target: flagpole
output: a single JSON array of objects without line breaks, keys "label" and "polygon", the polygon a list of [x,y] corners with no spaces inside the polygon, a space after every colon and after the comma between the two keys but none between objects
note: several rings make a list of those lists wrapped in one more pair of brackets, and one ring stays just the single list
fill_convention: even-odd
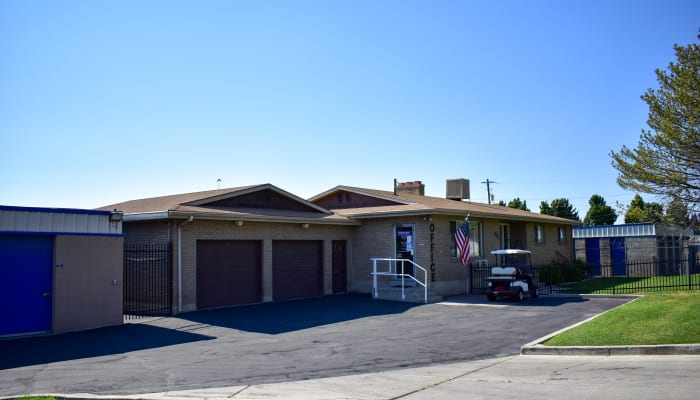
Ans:
[{"label": "flagpole", "polygon": [[[468,296],[469,294],[469,285],[471,273],[471,269],[469,269],[469,271],[466,276],[465,285],[465,296]],[[469,223],[469,219],[470,215],[469,212],[466,217],[464,219],[467,224]]]}]

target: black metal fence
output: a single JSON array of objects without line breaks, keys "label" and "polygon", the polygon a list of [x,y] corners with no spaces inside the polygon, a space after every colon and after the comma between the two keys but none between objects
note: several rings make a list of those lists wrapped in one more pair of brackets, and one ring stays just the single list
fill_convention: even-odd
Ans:
[{"label": "black metal fence", "polygon": [[475,294],[479,294],[485,291],[487,287],[487,277],[489,276],[490,268],[492,268],[488,266],[474,265],[470,268],[470,293]]},{"label": "black metal fence", "polygon": [[[538,284],[540,294],[563,293],[598,294],[628,294],[664,290],[700,290],[700,258],[692,258],[677,260],[673,262],[653,260],[641,261],[633,261],[622,264],[589,265],[582,263],[534,266],[532,272]],[[486,290],[486,283],[491,267],[472,266],[470,276],[471,293],[478,294]]]},{"label": "black metal fence", "polygon": [[152,316],[172,315],[172,247],[170,243],[126,243],[124,251],[124,283],[123,312],[126,319],[131,319]]}]

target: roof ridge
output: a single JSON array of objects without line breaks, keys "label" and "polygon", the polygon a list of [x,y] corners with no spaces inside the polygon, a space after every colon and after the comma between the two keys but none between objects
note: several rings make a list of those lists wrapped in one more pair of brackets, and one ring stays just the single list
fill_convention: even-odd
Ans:
[{"label": "roof ridge", "polygon": [[[161,196],[144,197],[136,199],[132,199],[114,204],[120,204],[129,203],[137,201],[154,200],[171,198],[172,199],[180,197],[185,197],[197,195],[202,195],[200,198],[204,199],[213,195],[217,195],[232,192],[236,192],[258,186],[263,186],[261,185],[251,185],[247,186],[240,186],[221,189],[201,190],[201,191],[185,193],[169,194]],[[186,202],[196,201],[199,198],[193,198],[195,199],[187,200]]]}]

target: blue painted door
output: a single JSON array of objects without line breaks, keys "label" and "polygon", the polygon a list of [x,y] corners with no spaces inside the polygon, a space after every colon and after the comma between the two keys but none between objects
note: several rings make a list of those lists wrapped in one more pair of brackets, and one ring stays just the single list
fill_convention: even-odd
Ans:
[{"label": "blue painted door", "polygon": [[0,235],[0,335],[46,332],[51,330],[51,307],[53,248],[53,236],[8,236]]},{"label": "blue painted door", "polygon": [[626,275],[626,263],[625,244],[624,237],[619,237],[610,239],[611,255],[611,260],[613,272],[614,275],[621,276]]},{"label": "blue painted door", "polygon": [[595,276],[601,276],[600,253],[600,239],[596,238],[587,238],[586,241],[586,262],[593,267],[592,274]]}]

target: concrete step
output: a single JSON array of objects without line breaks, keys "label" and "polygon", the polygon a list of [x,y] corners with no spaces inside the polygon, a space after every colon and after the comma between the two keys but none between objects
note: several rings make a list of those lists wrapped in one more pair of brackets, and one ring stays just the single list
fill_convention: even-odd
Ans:
[{"label": "concrete step", "polygon": [[421,286],[412,279],[409,278],[405,279],[396,278],[390,280],[387,285],[391,287],[396,287],[400,288],[402,285],[406,288],[409,288],[420,287],[422,291],[422,286]]},{"label": "concrete step", "polygon": [[[400,287],[381,287],[378,291],[378,297],[377,299],[393,301],[400,301],[416,303],[424,303],[424,290],[422,287],[410,288],[404,288],[404,294],[405,298],[402,299],[402,292]],[[427,294],[428,299],[428,303],[432,303],[442,301],[442,296],[437,295],[429,290]]]}]

